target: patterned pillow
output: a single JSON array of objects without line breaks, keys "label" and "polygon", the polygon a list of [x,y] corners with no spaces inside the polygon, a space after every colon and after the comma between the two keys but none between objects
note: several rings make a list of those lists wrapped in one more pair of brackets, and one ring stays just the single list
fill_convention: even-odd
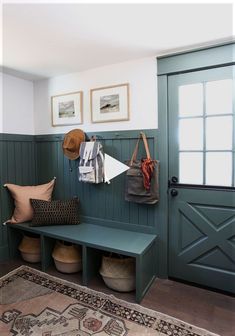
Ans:
[{"label": "patterned pillow", "polygon": [[75,224],[79,224],[78,208],[78,204],[79,200],[76,198],[69,200],[63,200],[47,201],[36,199],[30,199],[30,201],[34,211],[34,215],[32,220],[29,226],[41,226],[56,225]]}]

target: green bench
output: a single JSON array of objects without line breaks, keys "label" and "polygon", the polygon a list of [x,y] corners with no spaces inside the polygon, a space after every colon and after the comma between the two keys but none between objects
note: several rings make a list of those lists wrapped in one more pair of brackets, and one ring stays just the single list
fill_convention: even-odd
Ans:
[{"label": "green bench", "polygon": [[84,223],[77,225],[52,226],[36,227],[31,227],[26,223],[21,224],[7,224],[8,231],[9,255],[13,259],[19,255],[18,247],[19,243],[22,238],[22,232],[30,232],[40,235],[41,241],[41,270],[46,271],[53,263],[52,252],[56,239],[74,243],[82,246],[82,261],[83,259],[82,277],[83,285],[88,286],[91,279],[98,274],[103,251],[115,252],[127,256],[134,257],[136,262],[136,301],[140,302],[152,283],[156,275],[156,258],[155,253],[156,235],[117,229],[103,226]]}]

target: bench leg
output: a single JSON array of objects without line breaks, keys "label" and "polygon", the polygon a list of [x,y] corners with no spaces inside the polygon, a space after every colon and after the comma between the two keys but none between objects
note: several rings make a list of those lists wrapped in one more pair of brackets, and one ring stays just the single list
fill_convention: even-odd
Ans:
[{"label": "bench leg", "polygon": [[83,245],[83,252],[82,256],[83,260],[83,284],[84,286],[88,286],[89,281],[96,275],[98,274],[99,269],[101,262],[101,256],[102,252],[96,249],[88,247]]},{"label": "bench leg", "polygon": [[156,265],[155,250],[155,244],[153,243],[145,252],[144,254],[136,257],[136,299],[137,303],[140,303],[142,299],[151,285],[155,278],[156,274],[156,269],[155,263]]},{"label": "bench leg", "polygon": [[56,242],[56,240],[52,238],[51,238],[41,235],[41,270],[45,272],[48,268],[50,266],[54,264],[54,259],[53,261],[52,255],[53,249]]}]

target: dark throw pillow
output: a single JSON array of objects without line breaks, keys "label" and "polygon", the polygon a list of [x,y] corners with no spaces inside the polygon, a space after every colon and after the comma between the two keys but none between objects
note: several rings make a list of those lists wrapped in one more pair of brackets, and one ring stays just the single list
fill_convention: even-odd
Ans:
[{"label": "dark throw pillow", "polygon": [[79,199],[75,198],[70,200],[64,200],[47,201],[36,199],[30,199],[30,201],[34,211],[34,215],[32,220],[30,226],[38,226],[61,225],[71,224],[72,225],[79,224],[78,205],[78,200]]}]

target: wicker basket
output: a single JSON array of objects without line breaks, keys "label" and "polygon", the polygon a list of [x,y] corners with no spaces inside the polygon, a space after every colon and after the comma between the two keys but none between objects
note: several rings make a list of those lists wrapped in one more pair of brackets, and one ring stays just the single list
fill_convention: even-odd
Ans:
[{"label": "wicker basket", "polygon": [[63,273],[74,273],[79,272],[82,268],[82,264],[81,251],[78,245],[68,244],[61,242],[57,242],[55,246],[52,254],[57,270]]},{"label": "wicker basket", "polygon": [[110,257],[102,256],[102,264],[100,269],[100,273],[106,285],[110,288],[117,291],[122,292],[127,292],[131,291],[135,289],[135,260],[132,258],[122,258]]},{"label": "wicker basket", "polygon": [[31,263],[37,263],[41,261],[41,254],[40,241],[40,237],[31,237],[24,235],[24,236],[18,248],[21,253],[21,255],[23,259],[24,260]]}]

